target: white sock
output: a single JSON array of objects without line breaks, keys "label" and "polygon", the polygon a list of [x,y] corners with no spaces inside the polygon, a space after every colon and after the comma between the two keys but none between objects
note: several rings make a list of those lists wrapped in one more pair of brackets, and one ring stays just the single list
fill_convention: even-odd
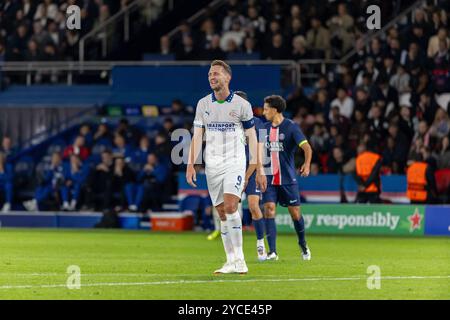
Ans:
[{"label": "white sock", "polygon": [[258,239],[257,242],[257,247],[265,247],[264,239]]},{"label": "white sock", "polygon": [[239,202],[238,205],[238,212],[242,221],[243,218],[243,207],[242,202]]},{"label": "white sock", "polygon": [[213,213],[213,218],[215,230],[221,230],[221,221],[218,213],[216,209],[214,208],[212,209]]},{"label": "white sock", "polygon": [[231,235],[229,231],[228,233],[228,226],[226,221],[221,221],[220,224],[221,237],[223,242],[224,247],[227,259],[227,263],[233,263],[235,259],[235,255],[232,242],[231,239]]},{"label": "white sock", "polygon": [[235,256],[236,254],[236,259],[240,260],[244,260],[243,246],[242,227],[242,222],[241,217],[238,211],[234,212],[236,213],[231,214],[227,214],[227,220],[226,222],[228,226],[228,229],[230,232],[232,244],[234,248]]}]

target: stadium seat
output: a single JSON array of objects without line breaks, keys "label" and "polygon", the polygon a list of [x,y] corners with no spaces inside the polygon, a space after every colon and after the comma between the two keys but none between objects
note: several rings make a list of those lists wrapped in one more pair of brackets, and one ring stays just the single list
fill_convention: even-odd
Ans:
[{"label": "stadium seat", "polygon": [[448,192],[450,185],[450,169],[446,168],[447,169],[441,169],[436,171],[435,174],[436,184],[437,190],[439,194],[445,194]]}]

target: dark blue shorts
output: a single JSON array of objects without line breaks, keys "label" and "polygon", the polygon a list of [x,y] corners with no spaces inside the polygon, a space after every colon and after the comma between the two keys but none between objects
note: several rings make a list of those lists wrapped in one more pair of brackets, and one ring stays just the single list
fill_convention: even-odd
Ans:
[{"label": "dark blue shorts", "polygon": [[251,195],[255,195],[259,196],[261,195],[261,191],[258,188],[256,184],[256,172],[253,172],[248,181],[248,183],[246,187],[245,192],[247,196]]},{"label": "dark blue shorts", "polygon": [[278,203],[283,207],[294,206],[300,206],[300,199],[298,185],[294,184],[287,185],[275,186],[271,184],[268,184],[266,192],[263,193],[263,203],[271,202]]}]

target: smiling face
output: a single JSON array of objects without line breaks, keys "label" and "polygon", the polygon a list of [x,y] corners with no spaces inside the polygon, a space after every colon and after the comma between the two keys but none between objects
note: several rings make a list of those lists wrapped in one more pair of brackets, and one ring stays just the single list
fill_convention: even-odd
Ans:
[{"label": "smiling face", "polygon": [[225,70],[222,66],[218,65],[213,65],[215,66],[211,66],[208,74],[208,78],[210,86],[212,90],[217,92],[222,90],[226,88],[228,88],[231,78],[231,77]]}]

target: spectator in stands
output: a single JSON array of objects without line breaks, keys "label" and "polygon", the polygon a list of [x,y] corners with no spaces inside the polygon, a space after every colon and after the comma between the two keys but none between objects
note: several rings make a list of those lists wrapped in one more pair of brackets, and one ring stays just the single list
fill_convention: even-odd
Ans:
[{"label": "spectator in stands", "polygon": [[339,3],[337,9],[337,15],[333,16],[327,23],[327,25],[332,32],[331,37],[334,38],[334,43],[339,45],[334,46],[339,50],[338,56],[341,56],[349,50],[353,45],[355,39],[353,32],[354,18],[347,13],[347,8],[345,3]]},{"label": "spectator in stands", "polygon": [[264,59],[273,60],[282,60],[287,58],[288,56],[287,50],[283,42],[283,36],[280,34],[277,34],[273,35],[271,44],[263,51],[263,57]]},{"label": "spectator in stands", "polygon": [[307,32],[306,36],[306,40],[307,48],[311,50],[313,58],[319,59],[323,58],[330,59],[331,55],[330,34],[328,30],[321,25],[321,21],[316,16],[311,19],[311,29]]},{"label": "spectator in stands", "polygon": [[424,120],[426,121],[429,126],[433,123],[438,106],[433,98],[434,97],[427,93],[421,93],[419,103],[416,109],[416,116],[419,121]]},{"label": "spectator in stands", "polygon": [[313,110],[314,114],[322,114],[328,117],[330,110],[330,104],[328,98],[328,93],[327,91],[322,89],[317,92],[317,100],[314,104],[314,108]]},{"label": "spectator in stands", "polygon": [[295,36],[292,40],[292,44],[291,59],[296,60],[300,60],[311,59],[311,57],[310,53],[307,49],[306,46],[306,42],[303,36],[299,35]]},{"label": "spectator in stands", "polygon": [[78,43],[80,39],[80,37],[79,33],[74,30],[66,30],[64,36],[61,41],[62,41],[60,50],[63,57],[64,57],[68,60],[76,60],[78,57],[79,52],[79,48]]},{"label": "spectator in stands", "polygon": [[166,35],[165,35],[160,38],[160,51],[159,53],[166,56],[172,54],[172,51],[170,42],[170,38]]},{"label": "spectator in stands", "polygon": [[426,121],[424,120],[423,120],[418,123],[417,129],[413,138],[413,141],[420,140],[422,141],[422,145],[428,147],[430,142],[430,138],[429,127]]},{"label": "spectator in stands", "polygon": [[132,147],[128,144],[127,144],[125,139],[123,135],[119,133],[116,133],[114,139],[114,146],[112,150],[113,156],[115,158],[121,157],[128,158],[132,157],[132,153],[133,153]]},{"label": "spectator in stands", "polygon": [[309,139],[309,141],[312,147],[315,152],[321,153],[325,152],[326,145],[326,141],[328,137],[326,130],[323,125],[319,123],[315,123],[313,127],[313,131]]},{"label": "spectator in stands", "polygon": [[64,166],[64,180],[63,184],[61,188],[61,196],[63,203],[62,210],[68,211],[72,211],[76,210],[77,204],[79,200],[81,189],[86,180],[87,176],[87,172],[83,169],[81,160],[79,156],[72,154],[70,157],[70,162]]},{"label": "spectator in stands", "polygon": [[147,158],[147,162],[143,168],[139,173],[137,178],[138,188],[135,205],[144,211],[149,208],[153,211],[156,210],[160,210],[162,206],[162,201],[165,197],[162,192],[164,190],[163,186],[168,176],[169,171],[167,166],[153,153],[150,153]]},{"label": "spectator in stands", "polygon": [[91,130],[91,128],[89,124],[82,124],[79,130],[79,135],[83,136],[85,140],[85,144],[87,148],[91,148],[93,144],[94,140]]},{"label": "spectator in stands", "polygon": [[416,75],[419,73],[417,72],[422,66],[423,68],[426,64],[426,60],[425,56],[421,54],[418,44],[413,42],[414,43],[410,43],[408,51],[404,50],[403,50],[401,59],[400,64],[404,65],[407,71],[412,74]]},{"label": "spectator in stands", "polygon": [[114,162],[112,154],[110,150],[106,150],[101,153],[101,161],[89,174],[87,185],[87,190],[86,194],[88,198],[87,202],[94,207],[94,210],[99,211],[109,210],[113,207],[112,198],[112,183],[114,171]]},{"label": "spectator in stands", "polygon": [[357,109],[356,108],[353,115],[352,124],[352,125],[349,132],[348,139],[350,143],[352,148],[355,149],[359,141],[364,134],[369,131],[368,124],[368,122],[366,116],[361,110]]},{"label": "spectator in stands", "polygon": [[236,22],[241,26],[245,26],[246,20],[244,16],[240,14],[236,7],[232,6],[234,7],[229,7],[226,17],[223,19],[222,28],[222,32],[224,33],[228,31],[232,30],[233,26]]},{"label": "spectator in stands", "polygon": [[[120,202],[119,206],[122,208],[127,208],[131,211],[137,211],[137,208],[134,202],[135,195],[134,191],[135,175],[134,173],[126,163],[125,158],[121,157],[117,157],[114,162],[114,169],[112,182],[112,186],[111,190],[113,194],[116,193],[120,194]],[[110,198],[114,198],[112,194]],[[110,196],[106,196],[109,198]]]},{"label": "spectator in stands", "polygon": [[370,95],[371,95],[371,100],[384,109],[385,113],[389,113],[390,111],[394,109],[398,102],[398,94],[395,88],[389,85],[388,79],[384,75],[380,75],[377,80],[375,85],[372,87]]},{"label": "spectator in stands", "polygon": [[171,105],[170,114],[177,116],[186,116],[193,115],[193,111],[191,106],[187,107],[180,99],[173,99]]},{"label": "spectator in stands", "polygon": [[210,47],[207,49],[203,51],[202,55],[204,60],[213,60],[217,59],[221,60],[225,60],[227,55],[226,53],[220,46],[221,39],[219,35],[214,35],[211,40]]},{"label": "spectator in stands", "polygon": [[368,57],[365,64],[364,68],[358,73],[356,80],[356,86],[359,86],[363,84],[363,76],[366,74],[371,78],[372,82],[375,82],[379,74],[378,70],[375,66],[375,61],[372,57]]},{"label": "spectator in stands", "polygon": [[234,43],[236,47],[236,48],[240,48],[246,35],[241,23],[239,20],[233,20],[232,25],[230,30],[224,32],[221,38],[220,45],[221,49],[226,52],[230,52],[230,43]]},{"label": "spectator in stands", "polygon": [[[39,51],[38,48],[36,41],[32,40],[31,39],[28,43],[27,50],[24,54],[24,60],[27,61],[37,61],[41,60],[41,56]],[[36,78],[35,81],[36,83]]]},{"label": "spectator in stands", "polygon": [[377,141],[384,141],[385,138],[387,134],[388,124],[385,120],[383,114],[381,107],[379,105],[375,105],[371,107],[370,115],[371,117],[369,121],[369,131],[373,138]]},{"label": "spectator in stands", "polygon": [[406,71],[404,66],[400,65],[397,67],[397,71],[396,74],[392,76],[389,83],[392,87],[396,89],[399,94],[399,95],[410,92],[411,90],[409,83],[410,85],[410,76]]},{"label": "spectator in stands", "polygon": [[436,112],[434,120],[431,126],[430,125],[429,133],[431,137],[435,137],[439,139],[441,139],[449,134],[450,130],[450,122],[449,117],[447,113],[444,109],[440,108],[436,111]]},{"label": "spectator in stands", "polygon": [[198,41],[200,50],[208,50],[211,46],[211,42],[214,36],[218,35],[215,29],[215,25],[214,21],[210,18],[206,18],[208,19],[204,20],[200,28],[200,33]]},{"label": "spectator in stands", "polygon": [[39,211],[41,204],[52,196],[59,202],[60,197],[59,197],[61,188],[63,187],[64,181],[64,169],[61,156],[59,152],[53,152],[51,159],[51,163],[49,167],[43,172],[43,176],[37,178],[40,180],[39,185],[36,189],[34,199],[26,201],[23,204],[27,211]]},{"label": "spectator in stands", "polygon": [[244,43],[243,54],[245,54],[249,55],[249,60],[252,56],[256,56],[258,59],[260,56],[260,54],[258,50],[257,49],[256,41],[255,38],[250,37],[246,37],[244,40]]},{"label": "spectator in stands", "polygon": [[101,123],[98,127],[93,137],[93,143],[96,144],[102,144],[111,146],[112,145],[112,141],[111,134],[108,127],[106,123]]},{"label": "spectator in stands", "polygon": [[368,92],[365,87],[362,86],[356,89],[356,91],[354,105],[354,110],[358,110],[362,112],[365,115],[367,115],[372,105]]},{"label": "spectator in stands", "polygon": [[448,21],[447,14],[444,9],[437,9],[432,12],[431,27],[431,32],[432,34],[436,34],[439,30],[441,27],[449,29],[448,28]]},{"label": "spectator in stands", "polygon": [[139,147],[135,150],[133,158],[132,158],[134,162],[144,165],[147,161],[147,157],[150,151],[150,141],[147,135],[143,135],[140,140],[139,145]]},{"label": "spectator in stands", "polygon": [[156,136],[154,141],[155,145],[153,150],[154,150],[155,155],[162,161],[170,161],[170,156],[172,148],[169,140],[167,134],[163,133],[164,132],[159,132]]},{"label": "spectator in stands", "polygon": [[399,129],[405,136],[407,140],[408,146],[411,144],[412,139],[414,135],[414,126],[411,115],[411,110],[410,108],[406,106],[402,106],[400,110],[400,113],[398,123]]},{"label": "spectator in stands", "polygon": [[437,164],[439,169],[449,169],[450,167],[450,135],[447,135],[442,139],[441,146],[437,155]]},{"label": "spectator in stands", "polygon": [[12,142],[11,137],[7,136],[4,136],[2,140],[2,142],[0,152],[6,157],[6,161],[9,162],[11,162],[16,154],[17,154],[17,149],[12,146]]},{"label": "spectator in stands", "polygon": [[412,32],[409,36],[407,43],[417,43],[423,52],[425,52],[428,46],[428,38],[423,26],[422,26],[418,24],[413,24],[412,27]]},{"label": "spectator in stands", "polygon": [[344,158],[344,154],[341,148],[335,146],[332,150],[330,157],[328,159],[327,163],[328,173],[332,173],[336,174],[337,173],[342,174],[343,172],[343,168],[345,160]]},{"label": "spectator in stands", "polygon": [[[339,109],[339,114],[347,118],[348,120],[351,119],[353,113],[354,107],[354,102],[352,98],[348,96],[344,88],[338,88],[337,92],[337,96],[331,103],[331,108],[336,107]],[[330,120],[331,118],[331,112],[330,114]]]},{"label": "spectator in stands", "polygon": [[433,58],[439,50],[439,41],[443,41],[447,43],[447,48],[450,47],[450,39],[448,36],[448,32],[446,28],[445,27],[441,27],[436,34],[429,39],[428,45],[427,54],[429,58]]},{"label": "spectator in stands", "polygon": [[446,41],[440,40],[439,43],[439,49],[432,58],[431,66],[432,72],[433,86],[437,94],[446,93],[450,93],[450,55]]},{"label": "spectator in stands", "polygon": [[406,163],[408,153],[409,145],[406,137],[403,133],[399,131],[399,128],[397,124],[390,124],[388,128],[388,137],[391,137],[395,143],[395,147],[393,155],[392,170],[393,173],[403,173]]},{"label": "spectator in stands", "polygon": [[89,150],[85,145],[85,140],[84,136],[78,135],[75,139],[73,144],[68,146],[64,149],[63,155],[63,159],[68,160],[70,160],[69,159],[71,155],[75,155],[79,156],[82,161],[84,161],[88,158],[90,154]]},{"label": "spectator in stands", "polygon": [[381,42],[379,38],[373,38],[371,42],[370,43],[370,48],[368,54],[367,52],[367,56],[373,59],[375,63],[375,67],[378,69],[382,66],[383,62],[383,52]]},{"label": "spectator in stands", "polygon": [[198,60],[199,57],[197,49],[195,47],[193,38],[190,36],[184,36],[182,40],[182,44],[181,48],[177,51],[176,55],[176,59],[179,60]]},{"label": "spectator in stands", "polygon": [[2,195],[3,203],[2,212],[10,212],[13,198],[13,169],[12,164],[7,162],[7,157],[4,153],[0,152],[0,189],[3,193]]},{"label": "spectator in stands", "polygon": [[19,61],[23,60],[25,51],[27,47],[28,38],[27,33],[27,27],[24,25],[19,25],[16,30],[16,32],[9,40],[6,47],[7,49],[7,60],[12,61]]},{"label": "spectator in stands", "polygon": [[245,29],[247,33],[251,35],[252,39],[253,38],[261,39],[263,36],[266,30],[266,21],[264,17],[260,15],[259,14],[258,9],[254,6],[249,6],[247,10],[247,19],[245,25]]},{"label": "spectator in stands", "polygon": [[46,25],[48,20],[50,19],[54,21],[57,17],[58,10],[57,5],[53,3],[53,0],[44,0],[43,3],[40,3],[37,8],[36,12],[34,16],[34,21],[38,21],[42,26]]},{"label": "spectator in stands", "polygon": [[141,133],[140,134],[139,130],[134,127],[130,125],[128,119],[124,118],[122,118],[119,122],[119,123],[115,131],[115,133],[117,133],[121,135],[125,138],[127,143],[131,144],[135,147],[139,141]]}]

